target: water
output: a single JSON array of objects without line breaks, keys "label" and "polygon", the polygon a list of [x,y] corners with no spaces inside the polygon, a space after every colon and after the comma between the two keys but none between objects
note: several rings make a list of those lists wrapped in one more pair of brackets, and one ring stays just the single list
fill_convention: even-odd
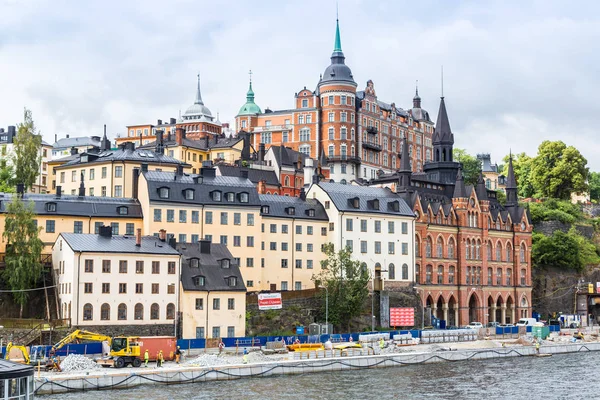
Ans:
[{"label": "water", "polygon": [[484,361],[467,361],[387,368],[260,378],[166,386],[142,386],[134,389],[64,394],[37,397],[44,400],[99,400],[122,397],[130,400],[145,399],[203,399],[317,399],[321,400],[358,399],[469,399],[585,399],[600,398],[600,381],[597,377],[597,367],[600,363],[600,352],[592,352],[539,358],[531,357],[508,358]]}]

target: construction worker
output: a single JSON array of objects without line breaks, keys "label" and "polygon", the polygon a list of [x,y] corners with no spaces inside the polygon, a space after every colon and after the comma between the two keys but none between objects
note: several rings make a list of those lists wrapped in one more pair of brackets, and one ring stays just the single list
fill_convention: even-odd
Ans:
[{"label": "construction worker", "polygon": [[540,345],[539,341],[537,341],[535,346],[536,350],[536,353],[539,354],[540,354]]},{"label": "construction worker", "polygon": [[383,350],[385,346],[385,342],[383,338],[384,337],[381,337],[379,342],[379,346],[381,350]]},{"label": "construction worker", "polygon": [[177,346],[177,348],[175,354],[176,363],[179,364],[180,362],[181,353],[180,346]]},{"label": "construction worker", "polygon": [[248,363],[248,359],[247,352],[243,355],[243,364],[247,364]]},{"label": "construction worker", "polygon": [[149,351],[150,350],[146,349],[144,355],[144,366],[147,368],[149,360]]},{"label": "construction worker", "polygon": [[158,362],[159,360],[159,367],[162,367],[163,366],[164,358],[162,350],[160,350],[159,353],[158,358],[159,358]]},{"label": "construction worker", "polygon": [[353,343],[353,338],[351,334],[349,337],[349,343]]},{"label": "construction worker", "polygon": [[223,341],[221,340],[219,344],[219,354],[221,354],[225,347],[225,345]]},{"label": "construction worker", "polygon": [[157,368],[160,367],[160,358],[159,360],[160,353],[161,352],[157,351],[156,356],[156,366]]}]

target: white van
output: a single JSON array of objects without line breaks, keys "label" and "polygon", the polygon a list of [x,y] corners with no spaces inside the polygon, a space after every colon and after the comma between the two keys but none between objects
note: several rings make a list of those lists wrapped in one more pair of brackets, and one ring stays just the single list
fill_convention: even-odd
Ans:
[{"label": "white van", "polygon": [[517,322],[516,326],[534,326],[537,322],[538,321],[534,318],[522,318]]}]

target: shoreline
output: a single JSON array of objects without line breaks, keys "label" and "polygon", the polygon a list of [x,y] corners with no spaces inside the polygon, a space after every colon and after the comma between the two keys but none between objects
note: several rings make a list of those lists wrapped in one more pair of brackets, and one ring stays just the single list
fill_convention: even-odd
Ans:
[{"label": "shoreline", "polygon": [[[454,349],[450,351],[411,351],[374,355],[349,356],[292,360],[280,360],[246,364],[231,364],[215,366],[197,366],[182,364],[173,367],[148,369],[142,368],[115,369],[62,374],[35,376],[35,395],[44,395],[93,390],[123,389],[136,387],[142,385],[169,385],[250,378],[270,376],[342,371],[372,368],[384,368],[442,362],[450,362],[515,357],[536,356],[536,349],[532,346],[509,346],[507,347],[493,347]],[[576,353],[581,352],[600,351],[600,342],[544,344],[540,349],[540,354],[544,355]],[[452,348],[458,343],[442,343],[440,347]]]}]

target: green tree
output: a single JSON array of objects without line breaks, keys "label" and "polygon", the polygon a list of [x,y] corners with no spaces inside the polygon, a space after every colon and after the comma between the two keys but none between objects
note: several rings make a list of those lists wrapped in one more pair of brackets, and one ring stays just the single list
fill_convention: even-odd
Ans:
[{"label": "green tree", "polygon": [[555,231],[551,236],[546,236],[540,233],[533,233],[532,260],[535,267],[555,267],[568,270],[571,269],[581,272],[586,266],[600,263],[600,258],[597,253],[595,245],[582,236],[578,234],[574,227],[569,232],[565,233],[559,230]]},{"label": "green tree", "polygon": [[597,203],[600,201],[600,173],[596,172],[590,172],[588,178],[589,189],[590,195],[591,200]]},{"label": "green tree", "polygon": [[[519,197],[526,198],[533,197],[535,191],[532,183],[531,182],[531,170],[532,158],[525,153],[521,153],[519,154],[513,155],[513,169],[517,183]],[[504,163],[502,173],[506,178],[508,175],[508,164],[510,156],[508,155],[503,158]]]},{"label": "green tree", "polygon": [[[329,322],[341,329],[348,330],[352,319],[360,314],[363,306],[369,294],[368,285],[370,278],[367,268],[362,266],[360,262],[351,258],[351,251],[347,248],[336,252],[332,243],[328,243],[324,247],[325,260],[321,261],[322,273],[312,277],[316,284],[327,288],[328,295],[328,305]],[[327,295],[325,292],[323,298]]]},{"label": "green tree", "polygon": [[38,236],[39,231],[34,219],[34,203],[25,204],[20,198],[16,197],[8,204],[3,235],[6,245],[5,260],[6,266],[3,276],[9,288],[14,291],[13,296],[15,300],[21,306],[19,314],[22,318],[23,308],[29,298],[29,292],[23,290],[34,288],[42,274],[42,266],[40,258],[43,247],[43,243]]},{"label": "green tree", "polygon": [[501,205],[505,205],[506,201],[506,194],[501,190],[497,190],[496,193],[496,197],[498,201]]},{"label": "green tree", "polygon": [[9,159],[7,148],[6,146],[0,146],[0,192],[9,193],[15,191],[14,172],[12,165],[8,163],[8,157]]},{"label": "green tree", "polygon": [[575,147],[567,145],[561,141],[543,141],[538,148],[538,154],[532,162],[531,171],[531,180],[537,196],[569,200],[572,192],[581,193],[588,190],[587,180],[589,171],[587,167],[587,161]]},{"label": "green tree", "polygon": [[467,153],[465,149],[453,148],[453,160],[462,163],[462,172],[464,181],[466,185],[476,185],[479,176],[481,172],[481,162],[475,157]]},{"label": "green tree", "polygon": [[16,182],[25,184],[25,190],[29,189],[33,186],[40,171],[41,155],[40,149],[42,140],[41,136],[36,130],[31,111],[25,108],[24,113],[24,122],[17,125],[17,133],[14,142],[14,151],[13,162],[16,173]]}]

